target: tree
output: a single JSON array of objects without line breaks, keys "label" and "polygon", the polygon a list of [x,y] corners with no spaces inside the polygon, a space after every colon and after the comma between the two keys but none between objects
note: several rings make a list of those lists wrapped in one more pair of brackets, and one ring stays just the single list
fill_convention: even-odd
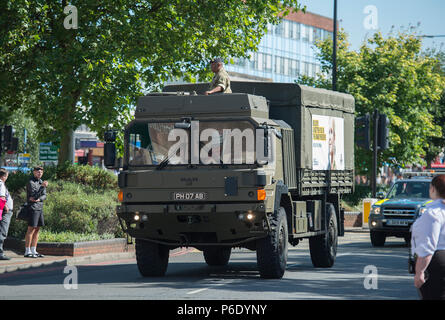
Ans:
[{"label": "tree", "polygon": [[[394,158],[397,163],[403,166],[410,163],[425,163],[424,158],[427,152],[431,148],[432,138],[442,137],[441,128],[435,121],[433,111],[441,97],[443,88],[445,84],[445,78],[435,71],[436,60],[421,54],[421,40],[413,34],[401,33],[384,38],[381,33],[376,33],[362,45],[357,52],[349,49],[346,32],[340,31],[338,41],[337,57],[338,71],[338,91],[349,93],[355,97],[356,103],[356,116],[361,116],[367,113],[373,114],[374,108],[387,115],[390,121],[390,148],[380,153],[379,162],[393,162]],[[332,51],[332,39],[327,39],[316,44],[319,50],[318,56],[323,74],[317,79],[313,79],[303,76],[297,81],[310,85],[331,89]],[[372,157],[371,152],[355,147],[357,173],[366,173],[371,166]]]},{"label": "tree", "polygon": [[[434,123],[441,127],[442,131],[442,136],[437,136],[429,137],[429,144],[430,148],[426,151],[425,160],[429,166],[438,154],[444,150],[445,144],[445,89],[444,87],[440,100],[434,104],[431,112],[433,116]],[[445,78],[445,53],[443,50],[435,48],[430,48],[423,53],[428,57],[435,59],[436,63],[434,71],[440,75]]]},{"label": "tree", "polygon": [[36,120],[41,129],[41,140],[60,140],[59,163],[68,159],[73,130],[81,124],[86,124],[101,136],[108,126],[119,129],[131,119],[130,111],[144,90],[158,88],[166,79],[197,74],[202,78],[209,73],[208,62],[213,57],[245,57],[249,51],[255,50],[269,23],[277,23],[283,8],[300,8],[296,0],[241,1],[237,0],[218,1],[214,0],[159,0],[155,1],[115,0],[94,1],[84,0],[73,1],[70,7],[67,1],[21,0],[13,1],[7,0],[0,3],[0,103],[4,110],[23,109]]}]

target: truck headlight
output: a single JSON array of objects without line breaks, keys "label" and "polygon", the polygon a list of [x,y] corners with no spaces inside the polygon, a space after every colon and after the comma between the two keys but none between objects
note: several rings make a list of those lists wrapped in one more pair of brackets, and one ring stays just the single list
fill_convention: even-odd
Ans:
[{"label": "truck headlight", "polygon": [[376,215],[380,214],[381,210],[381,208],[379,207],[372,207],[371,212],[371,214],[378,214]]},{"label": "truck headlight", "polygon": [[420,216],[428,209],[425,207],[423,207],[419,209],[419,216]]}]

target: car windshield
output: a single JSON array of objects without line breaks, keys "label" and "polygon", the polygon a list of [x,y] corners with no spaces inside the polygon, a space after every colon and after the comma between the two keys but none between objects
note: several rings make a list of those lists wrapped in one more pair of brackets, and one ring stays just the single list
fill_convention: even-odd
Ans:
[{"label": "car windshield", "polygon": [[429,188],[430,182],[412,181],[401,181],[395,183],[389,192],[387,196],[388,199],[407,198],[425,198],[425,199],[429,198]]},{"label": "car windshield", "polygon": [[187,164],[254,164],[256,159],[255,150],[255,126],[248,121],[192,121],[188,129],[187,122],[179,122],[180,126],[175,127],[175,123],[166,122],[160,123],[134,122],[127,130],[128,148],[126,157],[129,165],[135,166],[158,165],[168,158],[168,165]]}]

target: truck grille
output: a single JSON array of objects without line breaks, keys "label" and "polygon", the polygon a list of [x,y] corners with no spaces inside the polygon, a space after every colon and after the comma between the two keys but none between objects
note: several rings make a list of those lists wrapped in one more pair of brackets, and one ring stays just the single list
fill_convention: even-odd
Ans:
[{"label": "truck grille", "polygon": [[416,210],[416,208],[384,208],[383,211],[383,215],[389,218],[406,218],[411,219],[415,216]]}]

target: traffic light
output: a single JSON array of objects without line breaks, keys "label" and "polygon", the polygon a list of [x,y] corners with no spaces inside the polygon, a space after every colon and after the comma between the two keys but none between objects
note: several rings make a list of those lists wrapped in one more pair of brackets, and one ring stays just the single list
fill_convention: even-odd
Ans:
[{"label": "traffic light", "polygon": [[355,123],[355,141],[356,145],[360,147],[365,149],[370,150],[370,116],[371,115],[367,114],[363,116],[356,118]]},{"label": "traffic light", "polygon": [[17,151],[18,147],[18,138],[14,137],[14,131],[13,127],[9,125],[5,125],[2,131],[3,135],[1,136],[3,137],[2,142],[0,146],[1,151],[8,151],[13,152]]},{"label": "traffic light", "polygon": [[383,114],[379,114],[378,133],[378,146],[380,150],[384,150],[389,148],[389,120],[387,116]]}]

